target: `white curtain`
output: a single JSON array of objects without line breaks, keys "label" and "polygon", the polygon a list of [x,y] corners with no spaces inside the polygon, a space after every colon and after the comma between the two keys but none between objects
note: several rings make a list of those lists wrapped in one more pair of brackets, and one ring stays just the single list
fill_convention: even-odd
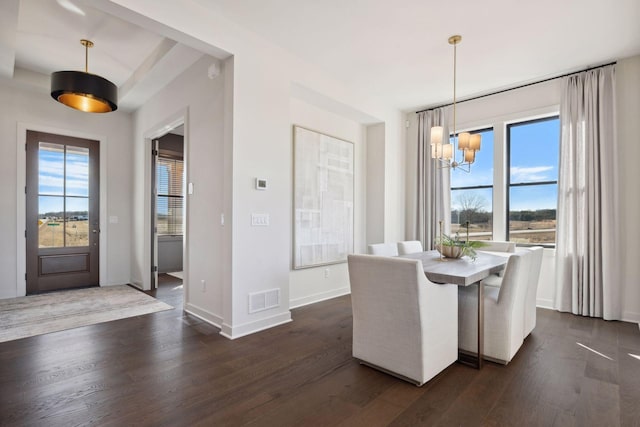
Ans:
[{"label": "white curtain", "polygon": [[617,148],[615,122],[615,64],[564,78],[560,112],[561,132],[560,165],[558,185],[558,203],[556,269],[556,309],[580,315],[616,320],[621,318],[621,279],[618,262],[619,221],[616,215],[619,208],[616,177],[617,169]]},{"label": "white curtain", "polygon": [[430,133],[433,126],[443,126],[443,142],[446,142],[447,135],[449,135],[448,124],[448,109],[444,107],[437,109],[425,111],[418,114],[417,197],[416,228],[416,238],[421,241],[425,249],[435,249],[435,240],[439,232],[439,221],[444,220],[444,232],[448,234],[450,226],[450,169],[438,167],[438,161],[431,159]]}]

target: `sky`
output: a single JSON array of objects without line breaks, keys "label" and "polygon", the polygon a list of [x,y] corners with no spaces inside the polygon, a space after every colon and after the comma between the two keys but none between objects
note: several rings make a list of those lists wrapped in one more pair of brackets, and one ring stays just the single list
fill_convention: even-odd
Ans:
[{"label": "sky", "polygon": [[[558,117],[548,120],[514,125],[510,126],[510,154],[511,162],[509,175],[511,183],[518,183],[548,181],[558,181],[558,159],[560,130]],[[493,129],[481,132],[482,138],[481,150],[476,154],[476,161],[472,164],[470,173],[455,170],[451,170],[451,187],[489,185],[493,184],[493,157],[494,146]],[[515,187],[511,188],[509,196],[510,210],[522,210],[555,209],[557,205],[557,185],[542,185],[538,186]],[[485,211],[491,211],[492,207],[491,199],[492,193],[491,189],[470,190],[487,201],[484,206]],[[456,209],[457,201],[457,195],[462,191],[453,191],[452,196],[452,209]]]},{"label": "sky", "polygon": [[[41,143],[39,151],[39,214],[64,211],[63,197],[65,193],[65,159],[64,146],[56,144]],[[66,158],[66,211],[88,211],[88,187],[89,165],[88,150],[80,147],[68,146]]]}]

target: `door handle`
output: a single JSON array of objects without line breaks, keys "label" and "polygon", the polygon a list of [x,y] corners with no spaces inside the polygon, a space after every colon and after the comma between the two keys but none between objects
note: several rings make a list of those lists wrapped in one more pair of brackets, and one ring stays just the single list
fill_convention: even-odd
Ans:
[{"label": "door handle", "polygon": [[94,233],[98,233],[98,230],[97,229],[93,229],[92,232]]}]

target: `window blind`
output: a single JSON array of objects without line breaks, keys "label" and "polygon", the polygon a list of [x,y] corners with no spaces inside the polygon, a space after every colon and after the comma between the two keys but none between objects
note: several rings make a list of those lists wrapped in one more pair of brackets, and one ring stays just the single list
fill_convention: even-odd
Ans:
[{"label": "window blind", "polygon": [[184,199],[184,162],[181,160],[159,157],[156,164],[157,190],[157,204],[156,208],[157,218],[158,235],[184,235],[184,229],[183,215]]}]

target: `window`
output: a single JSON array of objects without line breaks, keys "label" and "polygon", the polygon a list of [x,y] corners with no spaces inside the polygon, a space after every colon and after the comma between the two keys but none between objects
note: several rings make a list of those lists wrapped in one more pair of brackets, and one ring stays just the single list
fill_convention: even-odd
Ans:
[{"label": "window", "polygon": [[89,208],[90,204],[89,189],[89,156],[90,150],[86,147],[45,142],[39,142],[38,159],[38,218],[39,248],[67,247],[76,246],[85,247],[89,246]]},{"label": "window", "polygon": [[507,239],[522,244],[554,244],[556,236],[557,189],[560,133],[558,116],[515,123],[507,125],[507,167],[509,171],[507,179],[508,197],[507,207],[508,217]]},{"label": "window", "polygon": [[184,164],[182,160],[163,157],[158,157],[156,165],[157,189],[157,229],[158,235],[184,235],[183,215],[184,197],[183,191],[184,183]]},{"label": "window", "polygon": [[459,232],[462,237],[466,238],[466,222],[469,221],[469,236],[475,240],[491,240],[493,236],[493,211],[492,207],[493,193],[493,167],[494,133],[492,128],[472,131],[471,134],[478,134],[482,136],[481,149],[471,167],[471,171],[467,173],[460,171],[452,171],[451,176],[451,233]]}]

